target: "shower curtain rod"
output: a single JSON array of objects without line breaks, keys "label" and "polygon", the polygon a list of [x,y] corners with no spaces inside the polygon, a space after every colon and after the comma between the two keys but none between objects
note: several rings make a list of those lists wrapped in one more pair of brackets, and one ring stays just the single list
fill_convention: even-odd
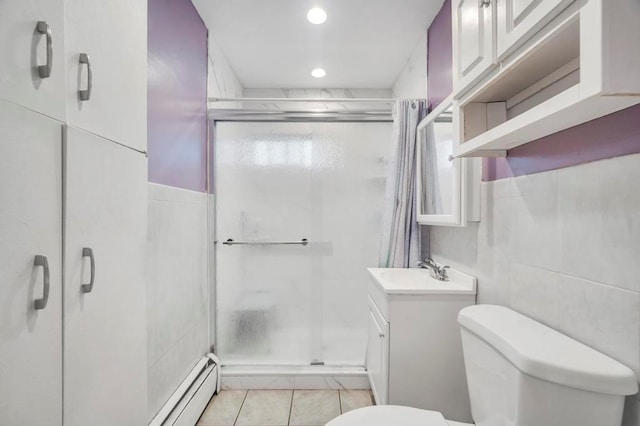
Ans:
[{"label": "shower curtain rod", "polygon": [[397,100],[386,98],[233,98],[211,97],[207,99],[210,102],[248,102],[269,103],[292,102],[323,103],[323,102],[332,103],[375,103],[394,104]]}]

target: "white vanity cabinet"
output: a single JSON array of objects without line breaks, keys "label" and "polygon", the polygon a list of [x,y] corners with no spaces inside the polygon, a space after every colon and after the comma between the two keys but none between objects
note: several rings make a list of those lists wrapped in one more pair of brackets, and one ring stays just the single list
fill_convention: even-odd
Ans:
[{"label": "white vanity cabinet", "polygon": [[367,370],[373,394],[377,404],[403,405],[442,412],[446,419],[463,422],[471,422],[471,415],[457,315],[462,308],[475,304],[476,278],[449,269],[450,280],[445,282],[434,280],[425,269],[396,269],[370,268],[369,299],[369,322],[367,360]]}]

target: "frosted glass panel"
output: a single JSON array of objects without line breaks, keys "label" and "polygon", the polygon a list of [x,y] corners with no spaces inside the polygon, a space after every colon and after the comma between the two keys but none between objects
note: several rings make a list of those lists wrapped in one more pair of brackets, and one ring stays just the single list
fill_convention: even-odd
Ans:
[{"label": "frosted glass panel", "polygon": [[[216,209],[217,347],[224,364],[275,365],[308,365],[314,361],[334,365],[363,365],[366,348],[368,267],[377,265],[382,203],[391,128],[389,123],[248,123],[218,123],[216,131]],[[304,238],[309,240],[308,245],[222,245],[222,241],[299,241]]]}]

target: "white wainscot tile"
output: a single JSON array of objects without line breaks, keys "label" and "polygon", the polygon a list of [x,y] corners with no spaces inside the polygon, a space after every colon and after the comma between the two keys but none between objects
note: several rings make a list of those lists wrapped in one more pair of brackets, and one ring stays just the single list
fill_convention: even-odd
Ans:
[{"label": "white wainscot tile", "polygon": [[510,298],[510,306],[515,310],[553,328],[557,328],[558,314],[558,274],[553,272],[525,265],[514,263],[511,267]]},{"label": "white wainscot tile", "polygon": [[481,200],[481,221],[478,228],[477,241],[477,265],[473,273],[478,279],[478,303],[487,303],[507,305],[509,296],[510,266],[510,258],[509,249],[511,230],[511,215],[510,211],[511,203],[510,198],[490,198]]},{"label": "white wainscot tile", "polygon": [[513,195],[511,206],[511,238],[510,243],[512,260],[519,263],[526,264],[549,270],[557,270],[559,255],[557,182],[555,171],[514,178],[513,181]]},{"label": "white wainscot tile", "polygon": [[562,332],[608,355],[633,369],[640,376],[640,294],[633,292],[572,277],[559,275],[559,301],[560,305],[559,328]]},{"label": "white wainscot tile", "polygon": [[148,374],[149,380],[149,410],[151,414],[150,419],[155,415],[173,393],[206,351],[208,343],[208,337],[207,320],[204,318],[198,323],[181,338],[176,343],[166,354],[155,363],[149,366],[149,370]]},{"label": "white wainscot tile", "polygon": [[558,171],[560,232],[561,236],[561,263],[559,272],[640,292],[640,263],[637,258],[640,251],[640,191],[637,186],[640,181],[640,155],[631,155],[565,169]]},{"label": "white wainscot tile", "polygon": [[151,199],[149,205],[149,226],[147,264],[147,291],[150,299],[153,303],[149,305],[149,333],[150,337],[149,352],[151,362],[158,360],[207,312],[208,298],[207,265],[207,199],[205,194],[197,194],[198,203],[185,200],[181,190],[172,189],[172,193],[178,201]]},{"label": "white wainscot tile", "polygon": [[503,179],[481,183],[481,199],[495,199],[509,197],[513,196],[513,178],[506,178],[508,179]]}]

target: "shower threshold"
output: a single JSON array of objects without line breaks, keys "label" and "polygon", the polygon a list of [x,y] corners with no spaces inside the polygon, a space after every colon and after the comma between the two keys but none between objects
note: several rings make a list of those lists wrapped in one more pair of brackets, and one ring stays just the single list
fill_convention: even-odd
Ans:
[{"label": "shower threshold", "polygon": [[221,371],[222,387],[228,389],[370,389],[369,381],[366,370],[363,366],[329,366],[325,365],[301,366],[273,366],[251,365],[223,365]]}]

